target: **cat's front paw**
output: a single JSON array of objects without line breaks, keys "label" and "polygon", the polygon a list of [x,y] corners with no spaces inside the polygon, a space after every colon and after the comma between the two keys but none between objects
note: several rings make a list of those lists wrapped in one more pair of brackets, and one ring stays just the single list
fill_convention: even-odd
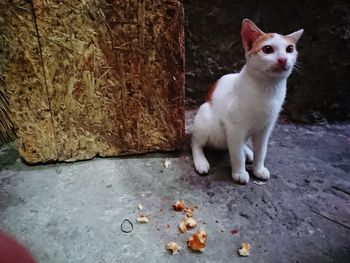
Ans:
[{"label": "cat's front paw", "polygon": [[270,174],[269,170],[265,167],[258,169],[253,169],[253,172],[256,177],[263,180],[268,180],[270,178]]},{"label": "cat's front paw", "polygon": [[232,173],[232,178],[237,182],[241,184],[247,184],[249,181],[249,173],[246,171],[238,173]]},{"label": "cat's front paw", "polygon": [[196,171],[200,174],[205,174],[209,172],[210,165],[209,165],[208,161],[204,158],[198,158],[194,160],[194,164]]}]

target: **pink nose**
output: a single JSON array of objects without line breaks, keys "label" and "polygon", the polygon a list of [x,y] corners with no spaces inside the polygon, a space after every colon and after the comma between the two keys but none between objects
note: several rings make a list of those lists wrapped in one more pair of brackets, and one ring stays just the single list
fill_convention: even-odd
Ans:
[{"label": "pink nose", "polygon": [[278,58],[277,60],[280,65],[283,66],[286,64],[287,60],[286,58]]}]

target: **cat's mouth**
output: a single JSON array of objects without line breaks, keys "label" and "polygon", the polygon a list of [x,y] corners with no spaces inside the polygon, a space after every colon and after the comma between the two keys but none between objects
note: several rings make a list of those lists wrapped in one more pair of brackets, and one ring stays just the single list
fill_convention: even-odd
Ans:
[{"label": "cat's mouth", "polygon": [[272,72],[274,72],[278,73],[287,71],[289,68],[289,66],[287,65],[277,65],[272,68]]}]

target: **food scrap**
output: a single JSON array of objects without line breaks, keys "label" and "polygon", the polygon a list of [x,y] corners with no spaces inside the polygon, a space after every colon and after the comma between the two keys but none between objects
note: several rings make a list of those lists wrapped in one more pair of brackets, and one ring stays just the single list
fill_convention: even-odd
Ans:
[{"label": "food scrap", "polygon": [[166,247],[166,249],[170,251],[171,253],[172,251],[172,255],[178,254],[180,249],[182,248],[175,242],[169,242]]},{"label": "food scrap", "polygon": [[179,228],[182,233],[184,233],[188,230],[184,221],[183,221],[179,224]]},{"label": "food scrap", "polygon": [[149,218],[143,215],[142,215],[140,216],[135,220],[139,223],[149,223]]},{"label": "food scrap", "polygon": [[191,250],[203,252],[205,248],[206,244],[207,237],[207,233],[203,230],[202,229],[200,230],[188,239],[188,246]]},{"label": "food scrap", "polygon": [[[183,200],[177,200],[173,206],[174,211],[183,211],[185,216],[183,220],[179,225],[179,230],[183,233],[185,233],[191,229],[196,227],[197,223],[194,217],[194,211],[199,207],[197,206],[188,207]],[[203,252],[206,246],[207,234],[203,229],[201,229],[191,236],[189,238],[187,242],[188,248],[194,251],[198,251]],[[174,242],[169,242],[167,245],[167,249],[174,253],[173,254],[177,253],[177,250],[173,252],[173,248],[180,249],[180,247]],[[224,232],[225,230],[221,228],[221,232]],[[205,224],[205,222],[202,223]]]},{"label": "food scrap", "polygon": [[177,200],[173,206],[174,210],[179,211],[184,211],[184,214],[188,217],[193,217],[194,215],[194,208],[187,207],[184,201],[182,200],[178,200],[178,202]]},{"label": "food scrap", "polygon": [[197,224],[195,220],[191,217],[187,217],[179,224],[179,228],[182,233],[184,233],[188,231],[188,230],[197,226]]},{"label": "food scrap", "polygon": [[189,217],[185,218],[184,222],[185,222],[187,227],[190,228],[192,228],[196,227],[197,223],[196,222],[193,218],[187,218]]},{"label": "food scrap", "polygon": [[251,249],[251,245],[247,242],[243,242],[242,244],[242,248],[238,249],[238,252],[240,256],[244,256],[245,257],[249,256],[249,253]]},{"label": "food scrap", "polygon": [[167,169],[171,166],[171,162],[169,158],[167,158],[165,159],[163,164],[166,169]]},{"label": "food scrap", "polygon": [[139,203],[138,208],[140,211],[143,209],[143,206],[140,204]]},{"label": "food scrap", "polygon": [[184,210],[186,216],[189,217],[193,217],[194,211],[194,209],[192,208],[185,207]]},{"label": "food scrap", "polygon": [[265,182],[252,180],[253,183],[260,186],[263,185],[267,184]]},{"label": "food scrap", "polygon": [[238,230],[236,229],[232,229],[231,232],[232,235],[236,235],[238,232]]},{"label": "food scrap", "polygon": [[174,210],[179,211],[181,211],[185,209],[186,207],[186,206],[183,200],[180,200],[176,201],[174,205],[173,204]]}]

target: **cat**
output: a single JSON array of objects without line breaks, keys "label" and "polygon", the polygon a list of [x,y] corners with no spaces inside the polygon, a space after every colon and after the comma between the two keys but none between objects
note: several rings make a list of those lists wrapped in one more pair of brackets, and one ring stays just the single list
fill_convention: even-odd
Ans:
[{"label": "cat", "polygon": [[[277,119],[286,95],[286,86],[287,80],[295,65],[298,53],[295,46],[305,30],[301,29],[288,35],[283,35],[275,33],[265,33],[260,29],[249,19],[244,19],[241,28],[241,34],[242,42],[245,53],[246,63],[239,73],[225,75],[215,82],[209,91],[206,102],[200,107],[194,119],[192,138],[192,152],[195,169],[200,174],[208,173],[210,166],[203,152],[205,146],[229,150],[232,177],[237,183],[246,184],[249,180],[249,175],[245,168],[246,159],[253,163],[253,174],[258,178],[265,180],[269,179],[270,173],[264,164],[269,136]],[[252,138],[253,152],[245,143]]]}]

